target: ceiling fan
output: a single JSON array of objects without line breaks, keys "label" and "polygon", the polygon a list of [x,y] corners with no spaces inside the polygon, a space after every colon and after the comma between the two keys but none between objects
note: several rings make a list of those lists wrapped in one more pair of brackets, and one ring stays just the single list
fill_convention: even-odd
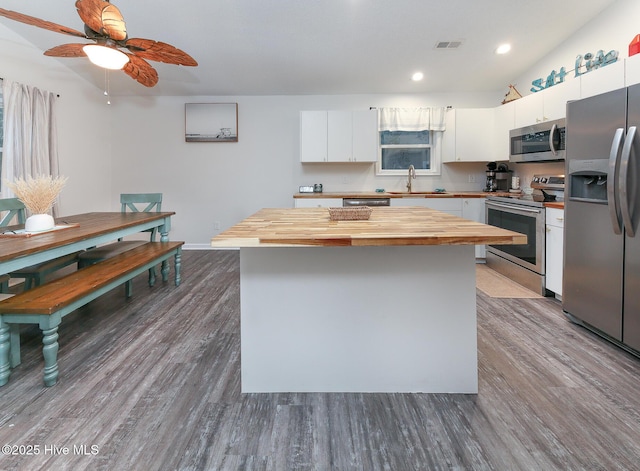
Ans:
[{"label": "ceiling fan", "polygon": [[[157,71],[146,61],[149,60],[184,66],[198,66],[197,62],[189,55],[183,51],[166,43],[143,38],[129,38],[123,17],[118,8],[107,0],[77,0],[75,4],[79,15],[84,23],[84,33],[58,24],[20,13],[0,8],[0,15],[13,20],[52,31],[95,41],[95,44],[70,43],[57,46],[44,52],[46,56],[61,57],[88,57],[94,64],[111,69],[121,69],[128,75],[143,85],[149,87],[155,86],[158,81]],[[125,49],[129,52],[121,51]]]}]

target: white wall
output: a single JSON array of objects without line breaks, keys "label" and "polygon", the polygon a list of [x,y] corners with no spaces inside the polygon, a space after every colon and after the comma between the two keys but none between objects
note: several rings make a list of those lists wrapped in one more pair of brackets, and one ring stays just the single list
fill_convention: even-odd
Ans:
[{"label": "white wall", "polygon": [[57,101],[58,123],[58,144],[61,174],[68,177],[68,183],[60,195],[59,210],[61,215],[109,209],[108,203],[111,199],[111,156],[110,142],[111,128],[109,114],[101,90],[81,79],[67,68],[58,60],[43,56],[42,52],[4,26],[0,24],[0,77],[50,91],[61,95]]},{"label": "white wall", "polygon": [[[431,96],[268,96],[214,97],[166,97],[151,99],[139,97],[117,97],[111,106],[114,139],[112,145],[113,195],[123,192],[160,192],[164,193],[163,208],[177,212],[170,237],[205,247],[217,232],[215,222],[224,230],[264,207],[292,207],[294,194],[302,184],[323,183],[325,191],[372,191],[376,188],[402,189],[402,177],[376,177],[374,164],[300,164],[299,159],[299,111],[311,109],[361,109],[384,106],[452,105],[458,107],[494,106],[500,99],[500,93],[485,96],[453,94]],[[184,142],[184,106],[186,102],[237,102],[239,110],[238,143]],[[480,190],[484,184],[484,164],[462,164],[443,167],[443,177],[421,177],[416,183],[416,189],[442,187],[461,190],[468,186],[468,172],[477,174],[476,183],[469,189]]]},{"label": "white wall", "polygon": [[[611,50],[619,50],[619,60],[624,60],[628,55],[628,46],[635,36],[640,33],[640,2],[636,0],[618,0],[608,8],[551,52],[542,60],[535,64],[524,74],[513,82],[523,96],[530,94],[531,82],[539,78],[546,78],[552,70],[558,71],[564,66],[567,72],[571,71],[567,77],[566,81],[574,79],[574,69],[576,57],[590,52],[594,54],[601,50],[606,54]],[[518,54],[517,46],[513,48],[512,54]],[[544,34],[542,27],[540,34]]]}]

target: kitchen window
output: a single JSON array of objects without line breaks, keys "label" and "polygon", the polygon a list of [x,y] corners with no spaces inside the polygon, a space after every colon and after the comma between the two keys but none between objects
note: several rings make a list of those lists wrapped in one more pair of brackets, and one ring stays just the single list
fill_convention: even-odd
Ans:
[{"label": "kitchen window", "polygon": [[440,145],[442,134],[444,130],[444,109],[416,108],[409,109],[391,108],[384,108],[380,110],[379,141],[379,156],[377,164],[377,175],[405,175],[412,164],[418,175],[440,175],[441,171]]}]

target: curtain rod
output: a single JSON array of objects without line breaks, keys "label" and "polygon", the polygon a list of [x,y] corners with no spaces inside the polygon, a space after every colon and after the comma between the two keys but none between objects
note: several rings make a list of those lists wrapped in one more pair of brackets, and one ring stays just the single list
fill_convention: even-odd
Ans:
[{"label": "curtain rod", "polygon": [[[61,94],[56,94],[56,98],[57,96],[59,99],[60,95]],[[4,78],[2,77],[0,77],[0,80],[4,80]]]}]

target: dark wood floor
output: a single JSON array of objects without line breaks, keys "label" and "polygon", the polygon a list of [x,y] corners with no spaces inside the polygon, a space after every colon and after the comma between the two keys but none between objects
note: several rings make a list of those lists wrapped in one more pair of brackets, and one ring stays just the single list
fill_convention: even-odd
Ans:
[{"label": "dark wood floor", "polygon": [[391,470],[638,470],[640,466],[640,360],[567,321],[555,299],[492,299],[478,292],[479,355],[479,395],[385,394],[241,394],[239,368],[239,272],[237,251],[186,251],[183,258],[183,284],[177,289],[171,283],[149,288],[144,275],[135,279],[134,298],[125,301],[122,290],[115,290],[66,318],[60,329],[60,382],[52,388],[43,388],[40,340],[37,329],[25,329],[22,364],[12,372],[9,384],[0,389],[0,445],[14,445],[10,452],[39,454],[0,456],[1,470]]}]

